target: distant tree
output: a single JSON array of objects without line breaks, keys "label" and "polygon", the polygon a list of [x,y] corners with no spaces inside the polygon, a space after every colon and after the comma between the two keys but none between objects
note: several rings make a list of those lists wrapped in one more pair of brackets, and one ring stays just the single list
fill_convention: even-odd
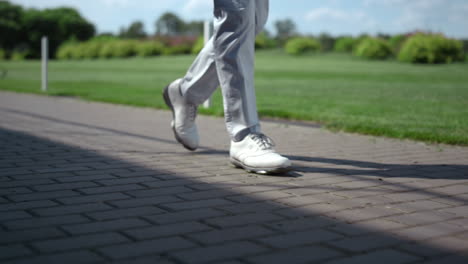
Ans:
[{"label": "distant tree", "polygon": [[119,37],[124,38],[132,39],[136,39],[145,38],[147,35],[145,31],[144,30],[144,24],[140,21],[136,21],[132,23],[131,23],[129,27],[127,28],[121,28],[119,35]]},{"label": "distant tree", "polygon": [[21,22],[23,14],[23,8],[20,6],[11,4],[7,1],[0,1],[0,37],[0,47],[9,50],[13,49],[21,39]]},{"label": "distant tree", "polygon": [[178,35],[184,33],[185,23],[184,21],[175,14],[174,13],[166,12],[168,13],[164,13],[160,18],[159,17],[155,24],[156,28],[156,35],[160,36],[163,35],[171,36]]},{"label": "distant tree", "polygon": [[105,37],[103,38],[107,37],[111,38],[113,37],[117,37],[113,34],[115,33],[109,32],[101,32],[103,33],[99,33],[99,34],[95,36],[98,38]]},{"label": "distant tree", "polygon": [[320,43],[323,51],[329,51],[333,50],[335,43],[336,39],[327,33],[321,33],[317,38],[317,39]]},{"label": "distant tree", "polygon": [[49,44],[50,54],[55,54],[59,45],[68,40],[74,39],[72,40],[84,41],[93,37],[95,33],[95,26],[83,18],[76,9],[63,7],[63,8],[46,9],[44,10],[29,9],[24,12],[22,30],[24,34],[23,38],[28,45],[31,57],[39,57],[41,41],[42,36],[47,36],[49,39]]},{"label": "distant tree", "polygon": [[378,33],[377,34],[377,38],[388,40],[389,39],[392,37],[390,34],[380,32]]},{"label": "distant tree", "polygon": [[203,21],[191,21],[193,22],[185,23],[184,22],[184,26],[183,33],[194,36],[203,34],[203,29],[204,25]]},{"label": "distant tree", "polygon": [[275,22],[276,34],[276,38],[281,41],[283,41],[295,35],[296,33],[296,24],[290,19],[285,19],[283,20],[279,20]]}]

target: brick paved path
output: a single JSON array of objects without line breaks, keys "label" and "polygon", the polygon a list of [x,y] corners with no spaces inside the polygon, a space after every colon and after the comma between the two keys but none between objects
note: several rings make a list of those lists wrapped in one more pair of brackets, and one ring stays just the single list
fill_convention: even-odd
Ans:
[{"label": "brick paved path", "polygon": [[203,148],[194,153],[188,152],[175,143],[168,125],[170,112],[86,102],[73,99],[42,97],[1,92],[0,97],[0,263],[266,263],[468,263],[468,148],[430,145],[419,143],[331,132],[316,127],[264,122],[264,131],[275,139],[279,150],[293,160],[297,172],[277,177],[253,175],[228,166],[228,140],[222,119],[209,117],[199,117]]}]

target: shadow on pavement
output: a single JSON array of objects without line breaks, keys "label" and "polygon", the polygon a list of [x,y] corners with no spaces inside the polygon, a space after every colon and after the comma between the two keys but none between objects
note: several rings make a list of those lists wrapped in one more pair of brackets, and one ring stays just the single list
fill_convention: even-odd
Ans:
[{"label": "shadow on pavement", "polygon": [[[376,219],[384,216],[370,208],[343,208],[344,200],[317,200],[311,196],[299,196],[293,191],[307,189],[307,186],[296,186],[288,181],[271,183],[271,178],[229,171],[216,173],[204,171],[203,155],[191,155],[192,163],[177,164],[177,157],[159,156],[155,153],[140,153],[138,162],[132,162],[41,138],[22,132],[0,129],[0,262],[5,263],[104,263],[120,261],[119,263],[217,263],[230,260],[236,263],[312,263],[329,261],[363,263],[417,263],[431,260],[435,263],[467,263],[468,257],[452,247],[454,235],[464,229],[456,224],[440,223],[414,226]],[[389,172],[397,174],[402,166],[306,157],[291,157],[295,160],[342,164],[378,169],[385,168]],[[354,171],[326,168],[326,172],[351,178]],[[204,154],[225,156],[225,151],[209,150]],[[348,209],[355,218],[340,217]],[[434,237],[447,236],[452,245]],[[313,168],[301,167],[300,172],[315,172]],[[165,168],[171,162],[175,163],[173,169],[159,169],[158,165]],[[411,167],[417,170],[432,167]],[[367,170],[358,173],[376,174]],[[186,166],[194,166],[192,170],[187,170]],[[403,212],[390,211],[397,215]],[[145,161],[153,166],[145,166]]]}]

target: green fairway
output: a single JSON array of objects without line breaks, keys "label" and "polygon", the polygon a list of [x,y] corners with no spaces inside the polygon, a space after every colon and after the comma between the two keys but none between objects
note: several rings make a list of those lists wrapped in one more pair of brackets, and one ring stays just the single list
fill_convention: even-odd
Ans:
[{"label": "green fairway", "polygon": [[[365,61],[341,54],[325,54],[296,57],[286,56],[280,50],[258,52],[256,64],[256,88],[259,112],[263,116],[315,121],[323,124],[330,129],[401,138],[408,138],[431,142],[468,145],[468,64],[436,65],[415,65],[399,63],[394,61],[380,62]],[[163,87],[171,81],[183,75],[193,60],[194,56],[164,56],[149,59],[139,58],[107,60],[63,61],[54,61],[49,64],[50,95],[75,96],[90,100],[159,108],[165,108],[161,95]],[[40,61],[9,62],[1,61],[0,70],[7,70],[7,74],[0,81],[0,89],[22,92],[40,93]],[[213,106],[210,110],[200,109],[202,113],[222,115],[222,98],[218,90],[213,97]]]}]

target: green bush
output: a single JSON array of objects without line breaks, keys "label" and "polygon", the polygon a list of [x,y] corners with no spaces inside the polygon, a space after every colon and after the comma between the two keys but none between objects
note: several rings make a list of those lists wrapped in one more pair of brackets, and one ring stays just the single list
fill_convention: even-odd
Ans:
[{"label": "green bush", "polygon": [[100,54],[100,51],[103,45],[104,45],[103,42],[99,41],[89,41],[91,42],[87,42],[80,44],[81,48],[82,56],[83,58],[92,59],[98,58]]},{"label": "green bush", "polygon": [[6,58],[6,54],[4,50],[2,49],[0,49],[0,60],[5,60]]},{"label": "green bush", "polygon": [[99,53],[99,57],[102,58],[110,58],[114,57],[114,52],[117,41],[109,41],[105,43],[104,43],[101,48]]},{"label": "green bush", "polygon": [[404,44],[398,56],[399,61],[415,63],[449,63],[457,61],[463,61],[464,59],[463,45],[461,41],[450,39],[438,34],[417,34],[410,37]]},{"label": "green bush", "polygon": [[102,58],[124,58],[133,56],[137,55],[138,49],[138,42],[131,40],[117,40],[115,41],[108,41],[102,44],[102,45],[99,51],[99,57]]},{"label": "green bush", "polygon": [[28,51],[20,51],[16,50],[12,52],[10,56],[12,56],[9,58],[13,61],[21,61],[27,59],[28,55],[29,55]]},{"label": "green bush", "polygon": [[58,49],[56,54],[56,58],[60,60],[65,60],[72,59],[73,57],[72,55],[75,48],[76,44],[73,44],[68,43],[61,45]]},{"label": "green bush", "polygon": [[157,56],[162,54],[164,47],[163,43],[153,41],[149,41],[147,42],[141,42],[136,45],[136,52],[138,56],[143,57]]},{"label": "green bush", "polygon": [[319,42],[314,39],[305,37],[298,37],[288,40],[285,46],[285,50],[287,54],[294,55],[300,55],[309,52],[316,52],[321,50],[321,46]]},{"label": "green bush", "polygon": [[379,60],[386,59],[392,55],[392,51],[390,46],[385,40],[377,38],[367,38],[361,41],[360,41],[353,51],[356,56],[368,59]]},{"label": "green bush", "polygon": [[124,58],[129,57],[136,55],[137,50],[136,48],[137,44],[136,41],[128,40],[121,40],[123,41],[118,41],[116,44],[114,52],[114,57],[120,58]]},{"label": "green bush", "polygon": [[203,49],[204,45],[204,37],[198,37],[196,41],[192,48],[191,52],[192,54],[196,54],[201,53],[199,52]]},{"label": "green bush", "polygon": [[407,39],[405,35],[398,34],[391,37],[388,41],[388,42],[391,47],[394,54],[398,54],[403,44],[406,40]]},{"label": "green bush", "polygon": [[277,47],[277,45],[276,41],[268,36],[265,32],[262,32],[256,36],[255,43],[255,48],[258,49],[268,49]]},{"label": "green bush", "polygon": [[335,43],[334,47],[334,51],[339,52],[347,52],[351,53],[356,45],[358,41],[357,39],[350,37],[340,37]]},{"label": "green bush", "polygon": [[178,45],[165,47],[163,51],[163,55],[173,55],[190,54],[192,50],[192,49],[191,45],[185,44],[182,44]]}]

